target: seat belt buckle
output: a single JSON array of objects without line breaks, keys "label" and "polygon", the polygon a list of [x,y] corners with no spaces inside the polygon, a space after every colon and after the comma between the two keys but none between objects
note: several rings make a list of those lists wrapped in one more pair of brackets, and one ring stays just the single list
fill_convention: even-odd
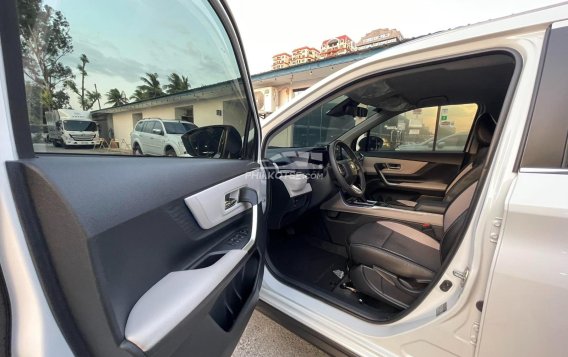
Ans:
[{"label": "seat belt buckle", "polygon": [[421,226],[421,231],[431,237],[435,238],[435,233],[431,224],[427,223],[422,223]]}]

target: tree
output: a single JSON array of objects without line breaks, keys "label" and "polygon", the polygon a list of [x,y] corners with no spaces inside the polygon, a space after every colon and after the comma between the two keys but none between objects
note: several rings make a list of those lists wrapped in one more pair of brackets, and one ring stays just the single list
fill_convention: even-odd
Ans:
[{"label": "tree", "polygon": [[126,104],[128,103],[128,100],[123,92],[116,88],[112,88],[109,92],[106,93],[107,100],[106,104],[110,104],[114,107]]},{"label": "tree", "polygon": [[[138,86],[133,96],[134,97],[141,97],[145,99],[151,98],[155,98],[164,95],[164,93],[159,82],[157,73],[146,73],[146,77],[140,77],[143,83],[142,85]],[[141,93],[143,95],[137,95]]]},{"label": "tree", "polygon": [[186,91],[191,87],[188,80],[188,77],[184,76],[180,76],[176,73],[171,73],[168,77],[169,84],[164,85],[164,89],[168,94],[172,94],[184,91]]},{"label": "tree", "polygon": [[132,99],[136,101],[139,101],[144,100],[149,98],[147,94],[143,91],[139,89],[136,89],[134,93],[130,97],[130,99]]},{"label": "tree", "polygon": [[64,90],[64,84],[73,77],[71,68],[60,63],[61,58],[73,51],[72,39],[69,33],[69,23],[60,11],[56,11],[48,5],[41,7],[41,0],[19,0],[19,20],[23,59],[24,72],[31,82],[41,88],[41,103],[47,110],[69,107],[69,97]]},{"label": "tree", "polygon": [[83,111],[86,111],[91,109],[97,100],[101,99],[101,95],[95,90],[94,92],[85,89],[85,78],[88,74],[86,70],[86,66],[89,62],[88,58],[85,54],[81,54],[80,59],[81,63],[77,67],[78,70],[81,77],[81,85],[80,90],[77,86],[74,81],[68,80],[65,83],[65,85],[78,95],[80,105]]}]

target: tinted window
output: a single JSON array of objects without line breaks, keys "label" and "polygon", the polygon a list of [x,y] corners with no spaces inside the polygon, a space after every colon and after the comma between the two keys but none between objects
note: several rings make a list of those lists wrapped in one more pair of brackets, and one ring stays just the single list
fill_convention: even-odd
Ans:
[{"label": "tinted window", "polygon": [[[36,152],[103,154],[109,153],[129,155],[134,152],[130,134],[137,128],[149,133],[155,127],[136,125],[138,118],[153,118],[168,119],[188,117],[199,127],[214,125],[228,125],[234,127],[243,139],[246,135],[247,121],[253,119],[246,95],[243,79],[229,38],[224,27],[207,0],[183,0],[165,3],[157,2],[128,2],[75,0],[43,1],[16,0],[20,16],[20,37],[29,121],[35,128],[44,124],[47,128],[46,141],[39,140],[33,145]],[[68,138],[67,127],[84,125],[70,122],[61,130],[56,126],[57,118],[75,119],[70,114],[92,119],[91,124],[84,124],[95,133],[93,140],[77,143]],[[142,140],[140,149],[146,155],[163,155],[166,148],[145,148],[146,142]],[[190,125],[173,124],[167,127],[171,133],[182,133],[194,127]],[[79,144],[97,145],[94,150],[80,150]],[[183,149],[179,149],[178,156],[183,156]],[[176,149],[184,145],[175,142]]]},{"label": "tinted window", "polygon": [[566,113],[566,101],[568,97],[568,72],[566,64],[568,63],[568,27],[561,27],[551,30],[538,89],[535,92],[536,96],[521,162],[521,167],[528,168],[553,168],[568,167],[568,119]]},{"label": "tinted window", "polygon": [[146,121],[143,126],[142,131],[146,133],[151,133],[154,126],[154,121]]},{"label": "tinted window", "polygon": [[144,124],[144,122],[139,122],[136,124],[135,131],[142,131],[142,128]]},{"label": "tinted window", "polygon": [[416,109],[395,116],[385,121],[372,129],[358,141],[358,150],[367,151],[463,151],[477,110],[477,104],[465,104],[461,105],[439,106]]},{"label": "tinted window", "polygon": [[365,120],[374,113],[373,107],[364,106],[356,106],[343,116],[341,112],[337,113],[330,112],[335,108],[342,105],[347,100],[347,96],[340,96],[324,104],[319,106],[304,114],[291,125],[271,139],[269,146],[274,147],[307,147],[322,146],[327,144],[336,139],[358,124]]},{"label": "tinted window", "polygon": [[152,123],[148,125],[149,131],[149,133],[153,134],[157,134],[157,133],[153,131],[158,130],[162,130],[162,126],[160,122],[156,121],[153,121]]},{"label": "tinted window", "polygon": [[196,128],[196,126],[190,123],[178,122],[163,122],[166,132],[166,133],[171,134],[183,134],[188,131],[192,129]]}]

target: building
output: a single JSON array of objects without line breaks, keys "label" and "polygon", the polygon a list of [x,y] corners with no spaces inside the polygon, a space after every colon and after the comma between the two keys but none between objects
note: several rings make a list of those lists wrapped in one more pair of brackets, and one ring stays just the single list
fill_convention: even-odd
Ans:
[{"label": "building", "polygon": [[323,41],[321,48],[320,55],[322,59],[343,55],[356,51],[356,47],[353,40],[349,36],[344,35],[334,38]]},{"label": "building", "polygon": [[388,29],[385,28],[381,29],[377,29],[370,32],[363,36],[357,44],[357,50],[364,50],[377,47],[383,47],[389,45],[400,43],[403,39],[402,35],[399,30],[393,29]]},{"label": "building", "polygon": [[304,46],[293,50],[292,57],[290,65],[294,66],[307,63],[316,61],[320,59],[320,53],[316,48]]},{"label": "building", "polygon": [[[92,112],[92,118],[99,124],[101,136],[108,140],[111,132],[120,149],[129,150],[130,134],[138,121],[144,118],[155,118],[184,120],[192,122],[198,126],[220,124],[231,125],[237,128],[240,132],[244,131],[245,122],[234,122],[234,118],[243,118],[243,114],[239,116],[236,112],[243,109],[239,101],[235,100],[233,84],[226,82],[198,88],[193,88],[183,92],[126,104],[121,106],[101,109]],[[382,48],[356,52],[339,57],[333,57],[317,61],[311,61],[288,67],[253,75],[252,80],[257,109],[261,118],[265,117],[286,104],[314,84],[335,72],[353,63],[370,56],[383,50]],[[290,138],[285,140],[291,140],[294,133],[290,132]]]},{"label": "building", "polygon": [[272,58],[273,62],[272,67],[273,70],[281,69],[284,68],[289,67],[292,60],[292,56],[290,54],[286,53],[279,53],[281,54],[274,55]]}]

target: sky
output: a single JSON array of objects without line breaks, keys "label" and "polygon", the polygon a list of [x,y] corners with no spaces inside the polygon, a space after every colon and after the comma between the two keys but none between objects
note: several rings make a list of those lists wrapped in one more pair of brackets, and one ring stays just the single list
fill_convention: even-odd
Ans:
[{"label": "sky", "polygon": [[402,32],[404,37],[409,38],[517,13],[561,2],[557,0],[438,0],[434,1],[414,0],[393,0],[389,1],[365,0],[288,0],[282,1],[260,0],[227,0],[239,28],[244,45],[251,74],[263,72],[271,69],[272,55],[284,52],[290,53],[294,49],[305,45],[320,48],[323,40],[346,34],[356,42],[367,33],[378,28],[395,28]]},{"label": "sky", "polygon": [[[157,73],[162,85],[167,84],[167,76],[174,72],[188,77],[192,87],[199,87],[234,79],[240,75],[228,37],[224,32],[218,30],[223,28],[220,21],[209,6],[200,1],[178,0],[169,0],[166,7],[164,3],[142,0],[43,0],[49,5],[62,12],[69,23],[69,31],[74,48],[73,53],[62,58],[62,62],[72,68],[76,76],[75,81],[80,88],[80,78],[76,69],[81,54],[86,54],[89,60],[86,69],[88,75],[85,82],[86,89],[93,91],[95,83],[99,92],[103,94],[102,107],[107,107],[105,93],[116,87],[130,97],[138,85],[142,84],[140,77],[147,73]],[[77,96],[71,93],[71,104],[75,109],[79,108]]]},{"label": "sky", "polygon": [[[228,40],[206,2],[194,0],[170,0],[161,2],[144,0],[44,0],[47,4],[62,12],[69,22],[74,48],[73,53],[64,57],[61,61],[72,68],[76,74],[80,56],[83,52],[88,58],[86,88],[93,91],[95,83],[99,92],[103,94],[102,107],[107,107],[104,94],[116,87],[130,97],[140,83],[140,78],[145,72],[158,73],[162,85],[167,84],[167,76],[173,72],[189,77],[190,84],[194,88],[236,78],[238,71]],[[263,0],[226,0],[233,13],[242,38],[251,74],[270,71],[273,55],[307,45],[320,48],[323,40],[346,34],[356,41],[368,32],[378,28],[396,28],[407,38],[413,37],[516,13],[556,3],[559,0],[439,0],[435,2],[420,0],[379,1],[375,0],[287,0],[283,1]],[[78,108],[78,100],[73,93],[71,103],[74,108]]]}]

